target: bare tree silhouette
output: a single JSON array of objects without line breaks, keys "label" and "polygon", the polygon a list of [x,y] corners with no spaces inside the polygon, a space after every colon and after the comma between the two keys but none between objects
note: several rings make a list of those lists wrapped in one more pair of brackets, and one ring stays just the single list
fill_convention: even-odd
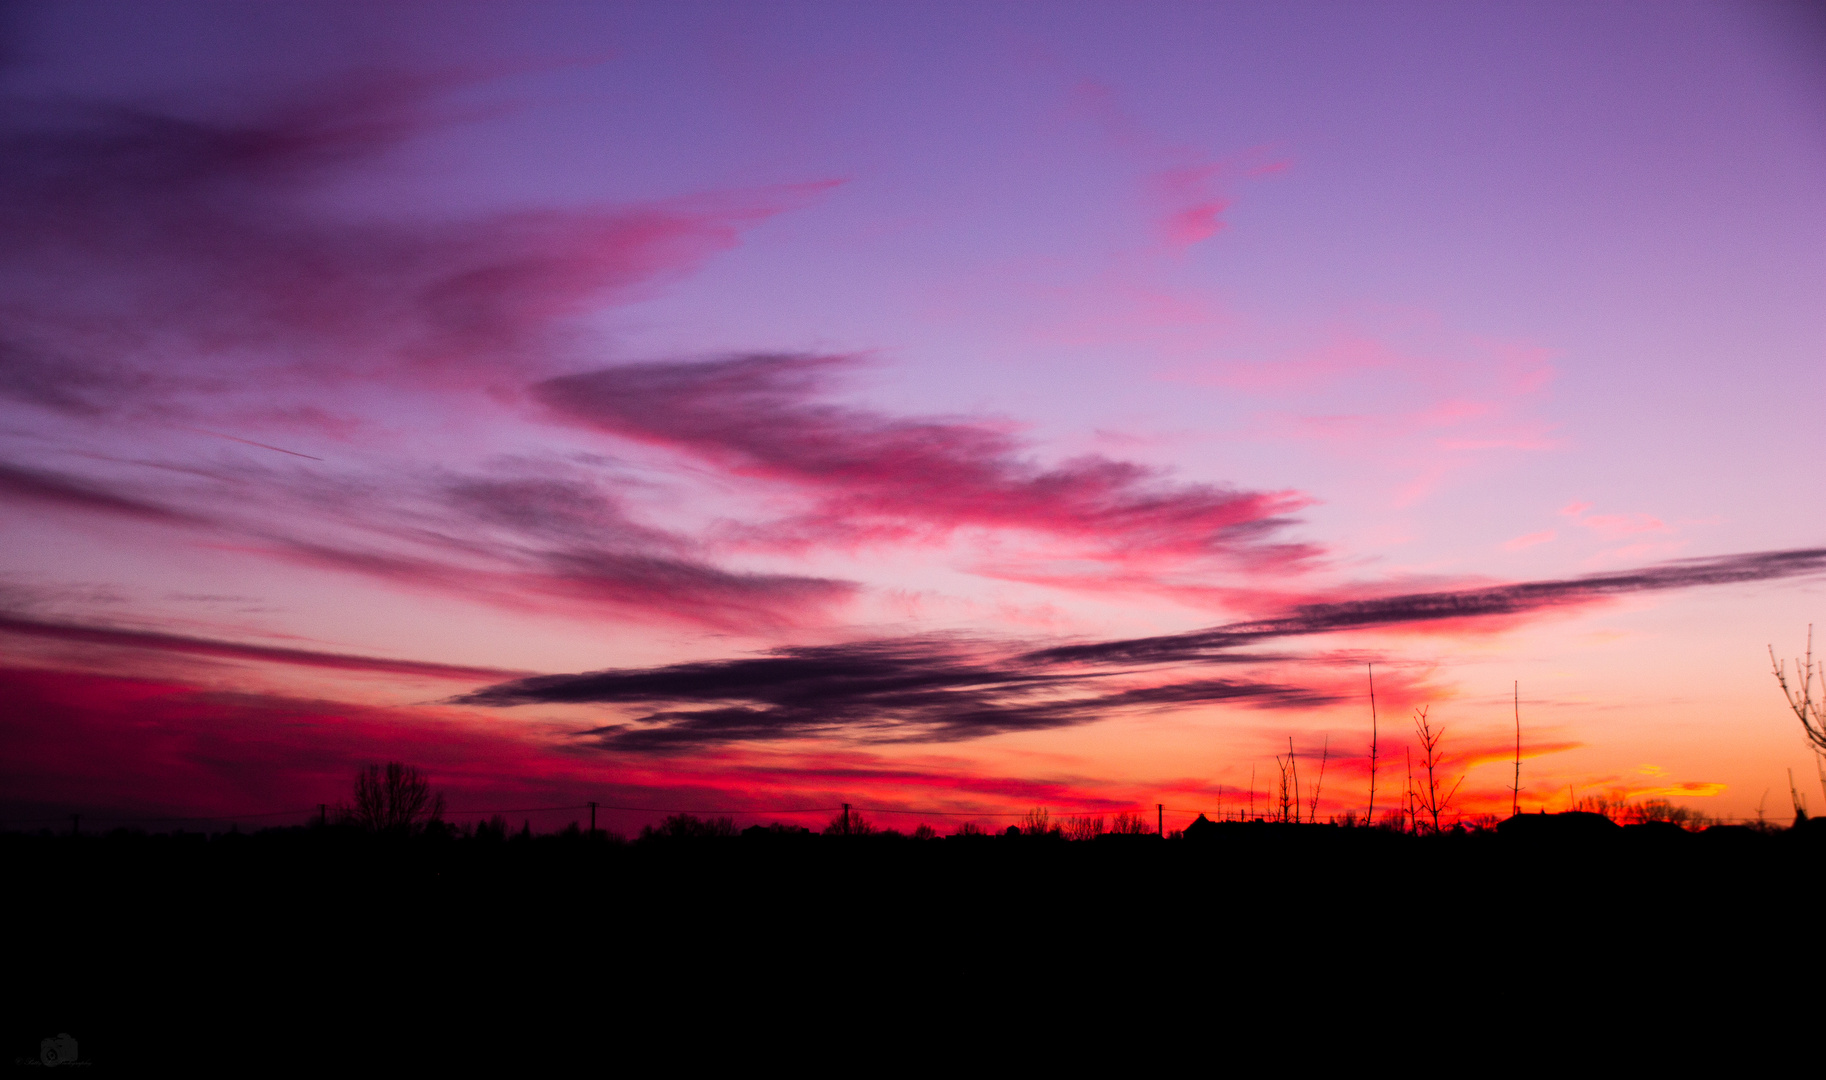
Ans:
[{"label": "bare tree silhouette", "polygon": [[846,803],[837,817],[833,818],[823,831],[825,836],[860,836],[876,832],[875,826]]},{"label": "bare tree silhouette", "polygon": [[1113,816],[1109,833],[1117,835],[1147,835],[1155,831],[1153,826],[1144,814],[1136,813],[1122,812]]},{"label": "bare tree silhouette", "polygon": [[[1804,659],[1798,659],[1795,685],[1790,684],[1785,664],[1776,659],[1772,645],[1769,649],[1773,672],[1792,710],[1800,721],[1815,758],[1823,792],[1826,792],[1826,661],[1814,662],[1812,647],[1813,627],[1810,623],[1808,630],[1807,650]],[[1815,698],[1814,681],[1817,674],[1821,682],[1820,696]],[[1795,798],[1798,812],[1800,804],[1797,792]]]},{"label": "bare tree silhouette", "polygon": [[1430,723],[1425,705],[1417,709],[1414,720],[1417,738],[1422,750],[1422,766],[1424,774],[1411,798],[1418,811],[1429,814],[1431,831],[1436,834],[1441,831],[1440,818],[1447,810],[1464,778],[1462,775],[1442,797],[1444,778],[1440,775],[1443,758],[1439,745],[1444,733],[1444,727],[1434,729]]},{"label": "bare tree silhouette", "polygon": [[1037,807],[1027,812],[1022,820],[1021,829],[1022,835],[1038,837],[1060,835],[1064,835],[1063,827],[1052,822],[1048,809]]},{"label": "bare tree silhouette", "polygon": [[370,764],[358,772],[354,781],[354,806],[344,808],[342,816],[351,823],[371,832],[413,832],[430,822],[440,820],[444,809],[443,795],[431,793],[429,779],[418,768],[395,761],[382,766]]},{"label": "bare tree silhouette", "polygon": [[1297,772],[1293,771],[1294,767],[1294,757],[1290,738],[1290,753],[1284,758],[1278,755],[1275,759],[1279,772],[1278,801],[1278,810],[1273,820],[1281,822],[1298,821],[1297,795],[1298,791]]}]

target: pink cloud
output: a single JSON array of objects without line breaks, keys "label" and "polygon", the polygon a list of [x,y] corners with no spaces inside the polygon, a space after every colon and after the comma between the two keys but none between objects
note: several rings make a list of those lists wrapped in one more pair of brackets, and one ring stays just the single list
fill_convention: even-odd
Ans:
[{"label": "pink cloud", "polygon": [[[1026,336],[1041,345],[1144,345],[1172,357],[1206,356],[1233,328],[1233,318],[1222,303],[1206,294],[1138,279],[1135,275],[1103,272],[1083,283],[1066,286],[1029,286],[1020,291],[1039,310],[1027,320]],[[983,304],[985,294],[980,291],[961,299],[964,304]]]},{"label": "pink cloud", "polygon": [[1549,529],[1520,536],[1505,542],[1501,547],[1505,550],[1512,551],[1519,550],[1555,540],[1557,536],[1555,530]]},{"label": "pink cloud", "polygon": [[1659,519],[1645,514],[1631,513],[1627,514],[1595,515],[1584,518],[1579,522],[1605,539],[1617,539],[1645,532],[1673,532],[1671,528]]},{"label": "pink cloud", "polygon": [[[1247,492],[1206,484],[1171,483],[1156,469],[1094,455],[1044,467],[1021,455],[1024,448],[1003,424],[952,418],[903,418],[819,401],[833,374],[852,361],[830,356],[763,355],[708,362],[632,365],[553,380],[541,386],[540,396],[559,416],[618,436],[681,450],[739,476],[785,485],[814,499],[811,512],[775,527],[774,536],[787,546],[839,545],[945,536],[964,527],[1015,530],[1067,543],[1084,557],[1122,561],[1225,556],[1245,561],[1258,552],[1294,550],[1268,541],[1308,499],[1294,492]],[[767,529],[749,534],[764,541]]]},{"label": "pink cloud", "polygon": [[1586,501],[1575,501],[1562,508],[1558,512],[1561,516],[1578,517],[1593,507],[1593,503]]},{"label": "pink cloud", "polygon": [[1112,86],[1085,78],[1072,87],[1072,111],[1097,123],[1116,146],[1143,162],[1154,165],[1147,182],[1162,249],[1171,255],[1214,236],[1226,227],[1220,216],[1232,203],[1220,190],[1224,180],[1236,178],[1257,179],[1278,175],[1291,168],[1291,162],[1268,147],[1254,147],[1229,159],[1215,160],[1195,147],[1168,143],[1146,127],[1121,104]]},{"label": "pink cloud", "polygon": [[1177,247],[1186,247],[1214,236],[1226,226],[1218,217],[1230,204],[1224,200],[1212,200],[1176,211],[1166,217],[1163,227],[1168,242]]},{"label": "pink cloud", "polygon": [[1362,374],[1396,371],[1409,361],[1386,342],[1367,337],[1344,334],[1328,345],[1295,355],[1268,360],[1233,360],[1182,373],[1178,377],[1192,382],[1264,394],[1300,392]]},{"label": "pink cloud", "polygon": [[1396,505],[1407,505],[1427,497],[1499,454],[1548,452],[1562,447],[1553,423],[1538,412],[1554,376],[1553,351],[1525,342],[1498,341],[1448,331],[1437,316],[1410,312],[1366,312],[1318,332],[1236,325],[1218,346],[1204,351],[1223,358],[1176,370],[1167,377],[1264,399],[1253,424],[1255,437],[1317,444],[1357,461],[1368,454],[1382,464]]},{"label": "pink cloud", "polygon": [[1686,541],[1643,541],[1605,550],[1587,560],[1587,564],[1594,566],[1651,559],[1665,559],[1676,555],[1687,547]]},{"label": "pink cloud", "polygon": [[1498,410],[1493,402],[1461,399],[1447,399],[1436,403],[1413,417],[1415,422],[1431,427],[1449,427],[1488,417]]},{"label": "pink cloud", "polygon": [[1231,201],[1215,194],[1216,181],[1227,171],[1223,164],[1206,163],[1169,169],[1156,174],[1153,186],[1166,209],[1160,223],[1163,239],[1170,250],[1180,250],[1214,236],[1226,226],[1219,216],[1229,207]]}]

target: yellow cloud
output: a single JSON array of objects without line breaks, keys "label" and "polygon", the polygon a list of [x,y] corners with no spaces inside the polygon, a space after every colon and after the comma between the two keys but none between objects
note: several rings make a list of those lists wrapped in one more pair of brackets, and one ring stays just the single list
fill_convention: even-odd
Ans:
[{"label": "yellow cloud", "polygon": [[1684,782],[1664,787],[1632,789],[1628,792],[1629,796],[1637,799],[1654,798],[1712,797],[1723,793],[1728,785],[1715,782]]}]

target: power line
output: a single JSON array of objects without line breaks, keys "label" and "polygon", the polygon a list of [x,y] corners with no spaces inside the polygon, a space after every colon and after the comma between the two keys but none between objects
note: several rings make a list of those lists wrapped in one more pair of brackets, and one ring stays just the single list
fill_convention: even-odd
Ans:
[{"label": "power line", "polygon": [[[874,813],[931,816],[974,817],[998,817],[1025,818],[1032,811],[1013,812],[945,811],[923,810],[900,810],[857,806],[852,808]],[[1111,811],[1106,809],[1090,810],[1064,810],[1054,811],[1047,807],[1048,816],[1064,815],[1077,816],[1092,816],[1125,811]]]},{"label": "power line", "polygon": [[[291,816],[316,816],[320,808],[314,807],[273,811],[205,815],[142,815],[120,816],[83,812],[92,821],[113,823],[170,822],[231,822]],[[598,810],[673,815],[687,814],[696,815],[751,816],[837,813],[842,807],[732,808],[664,808],[596,803]],[[851,810],[881,815],[974,818],[1026,818],[1031,811],[948,811],[858,806],[852,803]],[[588,809],[591,804],[587,802],[572,805],[489,809],[446,809],[443,814],[453,816],[559,812]],[[1085,809],[1054,810],[1046,808],[1050,817],[1091,817],[1140,812],[1136,810]],[[72,816],[68,812],[54,815],[17,817],[0,813],[0,823],[33,823],[65,820]],[[1190,815],[1220,815],[1206,819],[1214,821],[1226,820],[1219,811],[1163,807],[1166,812]],[[1758,820],[1753,818],[1712,817],[1712,821],[1720,823],[1749,823]]]},{"label": "power line", "polygon": [[573,805],[529,808],[494,809],[455,810],[445,810],[441,812],[448,815],[500,814],[565,811],[587,809],[589,803]]},{"label": "power line", "polygon": [[[84,812],[93,819],[111,822],[232,821],[277,817],[298,814],[316,814],[315,807],[304,810],[289,810],[255,813],[236,813],[217,815],[116,816]],[[69,818],[69,813],[55,815],[31,817],[14,817],[10,815],[0,815],[0,820],[22,822],[59,821]]]}]

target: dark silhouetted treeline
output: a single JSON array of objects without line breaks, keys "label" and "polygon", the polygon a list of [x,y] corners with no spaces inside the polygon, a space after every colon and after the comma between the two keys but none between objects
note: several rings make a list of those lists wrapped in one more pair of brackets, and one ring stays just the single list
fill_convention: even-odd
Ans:
[{"label": "dark silhouetted treeline", "polygon": [[[301,1063],[420,1066],[434,1054],[462,1054],[472,1039],[523,1030],[542,1054],[590,1054],[612,1018],[618,1046],[644,1036],[630,1018],[672,1010],[717,1039],[722,1012],[794,1007],[808,1018],[862,1007],[845,999],[851,988],[875,987],[869,1007],[898,1017],[891,992],[929,985],[925,1015],[991,1015],[1022,995],[1093,996],[1192,977],[1215,1005],[1276,991],[1279,971],[1338,981],[1411,963],[1415,949],[1499,1002],[1505,985],[1613,964],[1681,963],[1682,979],[1716,978],[1721,967],[1792,953],[1791,911],[1814,902],[1826,875],[1826,828],[1619,826],[1598,814],[1515,817],[1495,828],[1419,836],[1375,827],[1198,821],[1174,839],[1133,829],[1073,842],[1066,824],[1034,819],[997,833],[903,834],[851,818],[847,831],[676,815],[630,839],[576,825],[542,835],[500,817],[464,828],[432,819],[415,833],[327,824],[232,833],[0,833],[13,907],[9,960],[24,991],[8,1021],[11,1055],[36,1054],[39,1039],[68,1031],[98,1065],[245,1064],[254,1073]],[[389,1016],[443,1016],[449,1042],[430,1047],[396,1033],[421,1030]]]}]

